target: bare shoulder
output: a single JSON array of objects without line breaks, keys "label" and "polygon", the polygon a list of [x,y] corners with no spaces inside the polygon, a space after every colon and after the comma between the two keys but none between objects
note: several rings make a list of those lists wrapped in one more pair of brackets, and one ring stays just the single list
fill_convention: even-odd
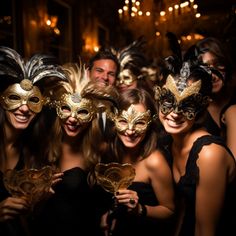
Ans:
[{"label": "bare shoulder", "polygon": [[236,114],[236,104],[233,104],[232,106],[231,104],[225,112],[225,114]]},{"label": "bare shoulder", "polygon": [[232,119],[233,121],[235,120],[236,112],[236,104],[232,104],[234,105],[229,106],[224,113],[222,117],[224,122],[224,119],[227,123],[227,121]]},{"label": "bare shoulder", "polygon": [[200,150],[198,161],[197,159],[197,164],[199,169],[199,173],[202,179],[210,181],[219,181],[220,183],[220,180],[224,179],[228,182],[230,182],[235,178],[236,170],[235,160],[234,159],[226,149],[222,146],[218,144],[212,143],[212,144],[204,146],[201,151]]},{"label": "bare shoulder", "polygon": [[216,167],[228,167],[231,165],[235,165],[234,160],[231,156],[229,152],[222,146],[218,144],[214,143],[211,143],[211,144],[203,146],[199,154],[198,164],[205,166],[211,166],[211,168]]},{"label": "bare shoulder", "polygon": [[168,167],[168,164],[165,157],[161,151],[157,150],[156,150],[152,152],[150,156],[146,158],[145,162],[148,169],[151,169],[156,170],[160,168],[163,168]]}]

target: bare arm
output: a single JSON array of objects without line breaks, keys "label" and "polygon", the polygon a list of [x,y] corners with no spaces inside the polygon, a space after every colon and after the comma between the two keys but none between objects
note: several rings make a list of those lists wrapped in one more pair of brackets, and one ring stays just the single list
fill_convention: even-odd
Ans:
[{"label": "bare arm", "polygon": [[150,172],[151,183],[157,198],[159,202],[159,205],[154,207],[150,206],[147,207],[148,216],[156,218],[162,219],[170,217],[173,213],[175,208],[174,203],[174,197],[173,180],[171,170],[168,164],[163,155],[163,154],[158,151],[155,151],[149,158],[147,161],[147,165]]},{"label": "bare arm", "polygon": [[236,117],[236,105],[233,105],[229,107],[224,114],[226,129],[226,134],[227,144],[229,148],[230,148],[232,152],[236,159],[236,121],[235,123]]},{"label": "bare arm", "polygon": [[[147,212],[147,216],[154,218],[160,219],[164,219],[169,217],[173,215],[174,209],[174,194],[172,176],[171,171],[164,157],[159,151],[155,151],[146,159],[142,161],[142,168],[138,169],[136,174],[143,178],[148,179],[148,180],[152,186],[159,203],[157,206],[149,206],[145,205]],[[136,210],[140,210],[139,198],[137,192],[127,189],[119,190],[119,194],[115,195],[119,203],[127,205],[128,209],[131,211]],[[130,199],[134,199],[135,203],[134,204],[130,203]]]},{"label": "bare arm", "polygon": [[215,236],[216,230],[217,222],[220,216],[222,207],[223,207],[226,187],[227,183],[228,175],[228,168],[229,170],[227,159],[228,154],[223,147],[215,144],[211,144],[211,145],[203,147],[199,155],[199,158],[197,164],[199,168],[199,182],[196,189],[196,207],[195,205],[196,213],[195,236]]}]

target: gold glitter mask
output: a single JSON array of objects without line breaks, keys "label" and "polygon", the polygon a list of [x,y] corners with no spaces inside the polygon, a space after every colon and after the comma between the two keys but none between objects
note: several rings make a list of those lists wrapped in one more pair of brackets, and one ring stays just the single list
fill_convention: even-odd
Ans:
[{"label": "gold glitter mask", "polygon": [[56,108],[58,116],[62,119],[67,119],[68,117],[72,117],[76,119],[81,123],[87,123],[91,121],[95,116],[96,114],[96,110],[91,100],[85,98],[81,98],[79,94],[64,94],[61,98],[60,102],[57,102]]},{"label": "gold glitter mask", "polygon": [[98,163],[95,167],[95,174],[98,184],[102,186],[105,191],[115,194],[120,189],[127,189],[132,183],[136,175],[134,167],[130,164],[127,163],[123,164],[118,163],[114,162],[112,162],[108,164]]},{"label": "gold glitter mask", "polygon": [[163,114],[166,115],[172,112],[178,113],[183,115],[189,120],[191,120],[196,117],[197,113],[201,111],[203,107],[207,105],[209,101],[209,97],[204,97],[199,93],[201,86],[201,82],[200,80],[192,83],[191,85],[187,87],[181,92],[178,89],[175,81],[173,77],[172,76],[168,76],[165,86],[164,85],[162,89],[160,88],[156,90],[156,97],[159,103],[160,109]]},{"label": "gold glitter mask", "polygon": [[27,105],[31,111],[35,113],[39,113],[42,109],[44,101],[41,93],[38,87],[33,85],[31,81],[27,79],[23,79],[20,83],[16,83],[12,85],[11,85],[2,93],[1,98],[1,104],[5,110],[13,110],[18,108],[23,105]]},{"label": "gold glitter mask", "polygon": [[128,85],[128,86],[132,84],[137,78],[131,71],[132,70],[126,69],[122,70],[119,74],[119,75],[117,79],[117,85],[122,85],[120,84]]},{"label": "gold glitter mask", "polygon": [[6,188],[10,194],[14,197],[25,199],[30,205],[32,210],[37,203],[48,198],[49,191],[53,181],[53,170],[51,166],[46,166],[41,169],[23,169],[21,170],[9,169],[4,173],[3,178],[3,182]]},{"label": "gold glitter mask", "polygon": [[133,130],[138,134],[142,134],[146,132],[147,128],[151,121],[151,115],[150,110],[149,110],[145,112],[137,112],[135,109],[133,103],[127,110],[123,110],[122,113],[114,118],[117,131],[121,133],[125,133],[127,129]]}]

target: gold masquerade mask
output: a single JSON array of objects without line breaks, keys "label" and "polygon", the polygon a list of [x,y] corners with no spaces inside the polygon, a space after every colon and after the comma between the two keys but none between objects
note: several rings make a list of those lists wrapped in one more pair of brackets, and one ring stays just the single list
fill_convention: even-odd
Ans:
[{"label": "gold masquerade mask", "polygon": [[102,109],[107,110],[113,106],[112,102],[118,99],[118,95],[116,91],[113,86],[109,86],[103,87],[98,83],[90,81],[89,77],[88,77],[86,72],[85,65],[80,62],[79,64],[75,63],[68,63],[63,65],[63,69],[67,76],[68,82],[61,81],[54,86],[46,92],[50,98],[49,106],[56,108],[57,114],[59,118],[64,120],[70,117],[74,117],[79,124],[88,123],[97,117],[97,113]]},{"label": "gold masquerade mask", "polygon": [[0,102],[4,109],[9,110],[13,110],[19,108],[21,105],[26,104],[32,112],[38,113],[41,111],[45,101],[44,100],[39,88],[43,88],[43,92],[50,84],[54,84],[55,79],[58,83],[59,80],[67,81],[66,77],[60,66],[58,65],[57,60],[54,56],[43,54],[36,54],[27,60],[25,60],[14,50],[8,47],[0,46],[0,66],[1,70],[0,77],[1,77],[0,82],[7,83],[11,84],[5,91],[0,93]]},{"label": "gold masquerade mask", "polygon": [[118,78],[117,79],[117,86],[121,85],[122,84],[129,86],[130,85],[136,80],[137,80],[137,76],[134,75],[130,69],[123,69],[119,74]]},{"label": "gold masquerade mask", "polygon": [[100,184],[104,189],[104,190],[114,194],[120,189],[127,189],[131,184],[135,177],[135,170],[131,164],[121,164],[113,162],[112,163],[106,164],[98,163],[95,168],[95,174],[98,184]]},{"label": "gold masquerade mask", "polygon": [[4,177],[3,178],[4,184],[7,190],[13,197],[17,197],[26,199],[27,201],[31,206],[33,208],[35,204],[47,196],[49,192],[50,188],[52,184],[53,171],[51,167],[47,166],[43,168],[38,170],[36,169],[26,169],[18,171],[14,170],[8,170],[4,173]]},{"label": "gold masquerade mask", "polygon": [[33,84],[30,80],[26,79],[25,79],[20,82],[21,83],[16,83],[12,85],[11,85],[2,93],[1,98],[1,104],[5,110],[13,110],[18,108],[23,105],[27,105],[32,112],[38,113],[41,111],[44,103],[42,95],[38,87],[37,86],[33,86]]},{"label": "gold masquerade mask", "polygon": [[142,134],[146,132],[147,128],[151,121],[151,114],[150,110],[149,110],[145,112],[137,112],[135,109],[133,103],[127,110],[123,110],[121,114],[114,117],[115,126],[118,132],[123,133],[125,133],[127,129],[133,130],[138,134]]},{"label": "gold masquerade mask", "polygon": [[58,116],[62,119],[66,119],[71,116],[78,120],[81,123],[87,123],[91,121],[95,116],[96,114],[96,110],[91,100],[85,98],[81,98],[80,95],[75,93],[73,94],[65,93],[67,94],[63,94],[59,102],[56,102],[56,108]]},{"label": "gold masquerade mask", "polygon": [[179,91],[177,83],[171,75],[170,74],[167,78],[166,83],[163,87],[164,88],[156,87],[155,90],[155,98],[158,100],[161,112],[166,115],[172,112],[173,111],[176,113],[182,113],[188,120],[192,120],[202,109],[205,106],[209,103],[209,97],[204,97],[199,93],[201,86],[201,82],[200,80],[192,83],[181,91]]},{"label": "gold masquerade mask", "polygon": [[[120,72],[118,76],[117,83],[117,85],[123,84],[128,86],[132,84],[133,82],[137,80],[142,79],[143,75],[141,71],[141,69],[146,63],[146,58],[143,51],[143,47],[145,43],[140,37],[139,39],[134,41],[130,44],[123,48],[119,50],[118,49],[117,55],[116,53],[120,66]],[[134,72],[137,71],[137,73]]]}]

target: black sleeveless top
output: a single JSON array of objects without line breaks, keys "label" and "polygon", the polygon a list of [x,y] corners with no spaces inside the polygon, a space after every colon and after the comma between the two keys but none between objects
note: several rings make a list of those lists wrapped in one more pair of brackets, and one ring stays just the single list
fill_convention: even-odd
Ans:
[{"label": "black sleeveless top", "polygon": [[[94,222],[93,218],[92,207],[92,198],[89,187],[87,183],[87,173],[79,167],[75,167],[64,172],[63,180],[57,184],[56,184],[54,188],[55,194],[52,195],[44,205],[39,207],[35,213],[31,227],[32,227],[33,235],[73,235],[84,236],[93,235],[92,231]],[[89,224],[92,227],[88,227]]]},{"label": "black sleeveless top", "polygon": [[204,125],[203,125],[207,132],[208,132],[213,135],[220,136],[221,134],[221,130],[220,128],[214,120],[208,111],[207,112],[206,117],[204,123]]},{"label": "black sleeveless top", "polygon": [[220,136],[226,141],[226,136],[227,128],[224,122],[223,123],[223,118],[224,114],[229,107],[236,104],[236,96],[234,95],[230,100],[222,109],[220,113],[220,128],[217,124],[213,119],[209,112],[207,110],[206,118],[204,124],[205,129],[211,134],[213,135]]},{"label": "black sleeveless top", "polygon": [[[160,220],[147,217],[142,217],[135,215],[137,214],[128,213],[126,207],[123,207],[123,211],[121,210],[116,216],[117,222],[114,230],[111,236],[131,236],[129,235],[152,236],[164,235],[166,236],[171,235],[172,229],[173,229],[170,220]],[[159,204],[153,189],[151,185],[146,183],[140,182],[133,182],[129,188],[137,192],[139,197],[139,203],[151,206],[155,206]]]},{"label": "black sleeveless top", "polygon": [[[188,158],[185,171],[185,175],[182,176],[176,186],[177,199],[184,201],[186,206],[184,219],[179,236],[194,236],[195,224],[195,211],[196,191],[196,187],[199,177],[199,170],[197,165],[198,155],[201,150],[203,146],[208,145],[214,143],[222,146],[233,156],[229,149],[226,146],[221,138],[216,136],[207,135],[199,138],[194,142]],[[236,179],[227,186],[225,197],[224,208],[222,209],[222,213],[219,222],[217,226],[216,234],[217,236],[236,235],[236,229],[235,225],[236,221],[236,216],[235,212],[236,208]],[[166,146],[165,149],[166,155],[172,167],[173,159],[170,152],[171,149]]]},{"label": "black sleeveless top", "polygon": [[220,121],[221,131],[221,135],[226,142],[226,140],[227,128],[225,123],[224,122],[224,114],[230,106],[235,105],[236,103],[236,96],[232,97],[228,104],[225,105],[220,114]]},{"label": "black sleeveless top", "polygon": [[[0,222],[0,235],[7,236],[26,236],[28,232],[28,228],[22,224],[22,221],[19,216],[14,219],[9,220],[2,222]],[[4,175],[0,170],[0,202],[11,196],[5,188],[3,180]],[[22,155],[20,155],[19,161],[14,169],[16,170],[20,170],[24,168],[24,163]]]}]

